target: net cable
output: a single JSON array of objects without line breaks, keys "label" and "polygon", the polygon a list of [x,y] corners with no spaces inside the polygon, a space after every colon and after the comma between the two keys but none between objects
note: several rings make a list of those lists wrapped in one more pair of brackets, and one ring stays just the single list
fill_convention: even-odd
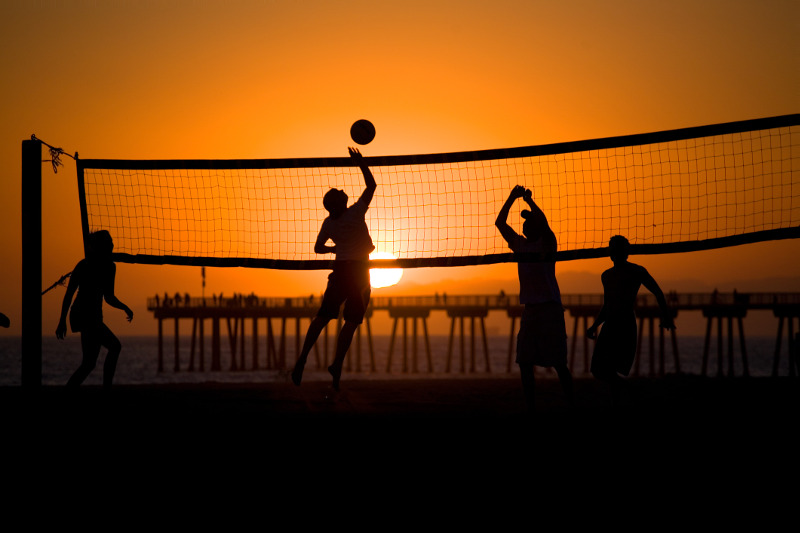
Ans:
[{"label": "net cable", "polygon": [[[366,218],[377,251],[391,253],[396,259],[374,261],[374,267],[458,266],[530,260],[511,253],[493,223],[513,185],[529,187],[559,240],[558,261],[605,256],[608,239],[617,233],[628,237],[636,254],[687,252],[768,240],[800,237],[800,114],[640,134],[516,148],[432,154],[363,157],[379,184]],[[218,160],[132,160],[76,159],[84,237],[92,230],[109,229],[115,241],[115,260],[134,263],[303,269],[330,269],[333,257],[314,254],[313,245],[325,212],[320,199],[329,188],[343,188],[353,203],[365,187],[358,164],[349,157],[326,158]],[[521,233],[520,201],[509,216],[509,224]]]}]

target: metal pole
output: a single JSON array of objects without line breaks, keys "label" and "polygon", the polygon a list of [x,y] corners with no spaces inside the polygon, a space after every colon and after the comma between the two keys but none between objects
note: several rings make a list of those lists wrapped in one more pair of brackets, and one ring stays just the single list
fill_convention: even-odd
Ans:
[{"label": "metal pole", "polygon": [[22,173],[21,196],[22,232],[22,341],[21,382],[23,387],[39,387],[42,383],[42,223],[41,219],[42,209],[41,183],[42,179],[42,142],[34,139],[22,141]]}]

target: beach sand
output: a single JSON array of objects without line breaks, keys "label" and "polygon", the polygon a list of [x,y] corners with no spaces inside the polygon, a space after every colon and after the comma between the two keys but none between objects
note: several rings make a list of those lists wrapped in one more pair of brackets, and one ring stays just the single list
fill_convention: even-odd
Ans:
[{"label": "beach sand", "polygon": [[588,509],[607,499],[603,513],[696,511],[699,506],[709,515],[732,512],[737,502],[757,510],[765,497],[771,505],[792,493],[782,488],[797,475],[795,427],[800,400],[797,378],[716,378],[692,376],[629,379],[630,393],[622,405],[613,406],[604,386],[592,378],[575,379],[576,409],[567,409],[557,379],[538,379],[536,413],[527,412],[518,378],[504,377],[441,379],[344,379],[337,395],[326,381],[310,380],[297,387],[289,382],[253,384],[210,383],[193,385],[116,386],[108,392],[98,387],[0,388],[7,473],[18,468],[15,484],[40,491],[44,480],[95,479],[95,491],[112,486],[151,505],[168,506],[180,497],[195,509],[232,497],[269,502],[265,509],[279,512],[281,506],[336,501],[361,513],[381,511],[401,518],[409,505],[417,516],[457,514],[469,526],[472,509],[501,514],[512,504],[528,510],[535,493],[541,511],[543,501],[571,509]]},{"label": "beach sand", "polygon": [[87,385],[73,390],[62,387],[0,387],[0,396],[6,428],[75,426],[91,432],[96,425],[133,431],[155,428],[168,432],[216,429],[245,434],[273,428],[312,433],[340,427],[356,434],[401,427],[410,434],[421,432],[442,437],[462,431],[475,432],[497,429],[536,433],[558,431],[581,436],[606,426],[620,433],[663,432],[679,434],[691,430],[711,436],[743,428],[777,436],[794,425],[800,404],[800,381],[794,377],[762,378],[669,375],[657,378],[628,378],[628,390],[621,403],[614,405],[605,385],[592,378],[575,378],[576,408],[568,409],[556,378],[537,379],[535,413],[527,411],[519,379],[512,376],[434,379],[348,379],[346,375],[337,394],[326,380],[308,380],[298,387],[289,382],[263,383],[220,383],[149,385],[118,385],[109,390]]}]

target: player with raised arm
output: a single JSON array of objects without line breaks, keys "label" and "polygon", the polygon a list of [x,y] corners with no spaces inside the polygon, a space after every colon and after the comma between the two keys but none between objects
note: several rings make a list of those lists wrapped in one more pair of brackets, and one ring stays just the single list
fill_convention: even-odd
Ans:
[{"label": "player with raised arm", "polygon": [[361,195],[353,205],[347,207],[348,195],[341,189],[331,189],[323,196],[323,205],[330,214],[323,221],[314,246],[315,254],[335,253],[335,260],[318,313],[309,326],[301,353],[290,376],[295,385],[300,386],[305,365],[311,349],[322,331],[329,321],[338,317],[340,307],[344,304],[344,324],[338,336],[334,360],[328,369],[332,377],[333,388],[338,392],[343,363],[357,327],[363,320],[371,293],[369,269],[369,255],[375,248],[365,220],[365,216],[377,186],[371,171],[364,162],[361,154],[356,148],[349,148],[350,156],[358,163],[364,178],[365,187]]},{"label": "player with raised arm", "polygon": [[[530,412],[534,411],[534,366],[553,367],[556,371],[569,406],[574,404],[572,377],[567,365],[567,338],[564,314],[560,291],[555,274],[555,254],[557,250],[557,240],[548,223],[546,216],[533,200],[531,191],[517,184],[512,190],[497,216],[495,224],[513,252],[519,255],[518,272],[520,287],[520,303],[525,306],[518,335],[516,361],[519,366],[527,405]],[[512,205],[519,198],[523,199],[531,210],[522,210],[522,216],[525,220],[522,229],[523,235],[519,235],[506,223]]]}]

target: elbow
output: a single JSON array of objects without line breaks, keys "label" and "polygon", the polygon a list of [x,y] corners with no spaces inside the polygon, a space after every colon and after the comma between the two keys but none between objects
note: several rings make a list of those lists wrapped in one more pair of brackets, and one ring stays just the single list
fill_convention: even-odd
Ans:
[{"label": "elbow", "polygon": [[508,227],[507,220],[509,214],[507,206],[504,206],[498,213],[495,220],[495,226],[502,231],[507,225]]}]

